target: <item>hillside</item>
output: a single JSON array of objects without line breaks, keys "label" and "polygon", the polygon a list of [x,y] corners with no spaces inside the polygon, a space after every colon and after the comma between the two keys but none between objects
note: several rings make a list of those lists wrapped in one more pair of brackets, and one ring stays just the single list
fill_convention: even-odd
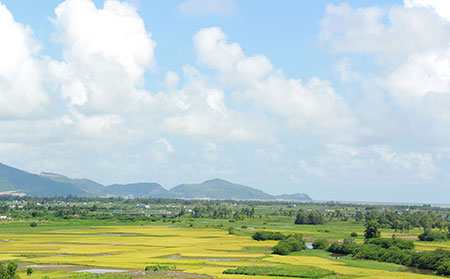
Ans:
[{"label": "hillside", "polygon": [[50,179],[54,181],[63,183],[72,184],[77,186],[84,191],[94,195],[98,195],[102,193],[105,187],[105,186],[96,182],[95,181],[83,178],[81,179],[74,179],[58,174],[46,172],[41,172],[39,175],[46,178]]},{"label": "hillside", "polygon": [[16,193],[22,193],[30,195],[41,196],[71,195],[87,195],[89,194],[75,185],[66,183],[59,182],[34,174],[29,173],[0,163],[0,192],[6,192],[13,191]]}]

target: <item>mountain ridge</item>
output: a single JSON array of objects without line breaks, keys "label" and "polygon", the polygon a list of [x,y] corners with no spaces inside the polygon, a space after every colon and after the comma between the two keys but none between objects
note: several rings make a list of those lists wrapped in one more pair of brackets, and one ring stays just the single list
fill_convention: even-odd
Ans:
[{"label": "mountain ridge", "polygon": [[308,201],[312,200],[308,195],[303,193],[276,195],[272,195],[252,187],[240,184],[233,183],[223,179],[218,178],[206,180],[204,182],[195,184],[180,184],[171,188],[168,190],[157,183],[143,182],[138,183],[103,185],[92,180],[84,178],[70,178],[63,175],[49,172],[41,172],[39,175],[26,172],[0,163],[0,194],[6,194],[10,193],[23,194],[38,196],[72,195],[81,196],[112,196],[135,197],[175,198],[198,199],[226,199],[249,200],[283,200]]}]

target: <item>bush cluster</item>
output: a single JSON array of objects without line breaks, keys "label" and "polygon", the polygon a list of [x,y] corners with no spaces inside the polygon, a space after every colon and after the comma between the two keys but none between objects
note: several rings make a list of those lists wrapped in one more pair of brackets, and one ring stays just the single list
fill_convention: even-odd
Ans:
[{"label": "bush cluster", "polygon": [[424,230],[426,231],[418,236],[419,240],[424,241],[434,241],[445,240],[447,239],[447,235],[440,231],[438,231]]},{"label": "bush cluster", "polygon": [[306,249],[306,245],[304,240],[302,234],[290,234],[285,238],[278,243],[277,245],[272,248],[274,254],[284,255],[288,255],[292,252],[299,251]]},{"label": "bush cluster", "polygon": [[329,246],[329,244],[327,240],[325,239],[316,239],[313,243],[312,245],[314,249],[326,250]]},{"label": "bush cluster", "polygon": [[387,248],[396,247],[402,250],[413,250],[415,246],[413,242],[411,241],[395,238],[375,238],[371,239],[366,239],[365,242],[367,244],[374,244],[383,248]]},{"label": "bush cluster", "polygon": [[256,240],[260,241],[271,240],[282,240],[286,238],[286,237],[287,236],[280,232],[262,231],[256,231],[252,236],[253,239]]},{"label": "bush cluster", "polygon": [[175,270],[176,268],[176,267],[161,265],[157,264],[159,265],[155,265],[147,266],[145,267],[145,271],[168,271]]}]

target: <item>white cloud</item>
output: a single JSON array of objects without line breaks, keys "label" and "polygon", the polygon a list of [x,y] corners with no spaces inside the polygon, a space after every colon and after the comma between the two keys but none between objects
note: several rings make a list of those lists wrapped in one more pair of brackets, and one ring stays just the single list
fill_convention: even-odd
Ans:
[{"label": "white cloud", "polygon": [[174,153],[175,151],[175,150],[169,141],[165,138],[160,138],[160,139],[156,141],[156,143],[161,144],[163,144],[164,145],[167,152],[168,153]]},{"label": "white cloud", "polygon": [[39,44],[34,41],[31,29],[15,21],[12,15],[6,7],[0,3],[0,98],[0,118],[26,118],[47,115],[46,110],[50,103],[49,97],[45,91],[42,70],[39,61],[36,57],[39,50]]},{"label": "white cloud", "polygon": [[202,29],[194,36],[194,45],[196,50],[198,63],[220,71],[220,80],[227,85],[236,85],[249,86],[267,76],[272,70],[272,66],[269,59],[262,55],[257,55],[250,57],[246,57],[243,51],[238,43],[228,43],[227,36],[219,27],[213,27]]},{"label": "white cloud", "polygon": [[68,99],[71,105],[75,105],[84,112],[95,113],[104,113],[117,112],[140,96],[138,88],[142,87],[144,81],[143,76],[145,71],[155,65],[154,52],[155,44],[151,38],[151,33],[147,32],[143,21],[133,6],[125,2],[110,0],[105,1],[103,9],[99,9],[89,0],[67,0],[59,5],[55,10],[56,17],[53,21],[60,31],[57,37],[64,49],[64,60],[59,62],[53,60],[50,64],[50,72],[52,77],[61,84],[61,93],[63,98]]},{"label": "white cloud", "polygon": [[392,151],[390,147],[385,145],[375,145],[367,147],[369,150],[374,152],[378,154],[384,162],[388,163],[391,166],[396,169],[401,169],[405,171],[411,172],[413,176],[417,177],[417,176],[424,180],[426,180],[436,173],[437,168],[431,154],[427,153],[411,152],[404,154],[400,154]]},{"label": "white cloud", "polygon": [[441,46],[446,45],[450,42],[450,31],[445,23],[431,11],[427,9],[407,9],[403,7],[394,6],[387,8],[383,8],[376,6],[354,9],[348,4],[344,3],[336,6],[332,4],[327,6],[326,13],[321,22],[319,38],[320,42],[328,47],[333,51],[338,52],[381,53],[388,54],[390,53],[402,56],[427,50]]},{"label": "white cloud", "polygon": [[343,98],[335,92],[328,81],[323,81],[318,78],[312,78],[304,84],[298,79],[289,79],[285,77],[281,70],[274,71],[269,59],[261,55],[247,57],[238,43],[229,43],[226,36],[219,27],[200,30],[194,37],[194,44],[196,48],[199,63],[218,70],[220,80],[224,86],[235,89],[251,101],[270,113],[285,117],[290,126],[321,136],[333,134],[336,141],[344,141],[353,140],[358,128],[358,124]]},{"label": "white cloud", "polygon": [[352,69],[350,59],[348,58],[344,58],[335,63],[334,68],[338,75],[340,80],[345,83],[352,83],[359,82],[363,79],[362,75],[358,72]]},{"label": "white cloud", "polygon": [[[391,135],[391,139],[400,136],[406,136],[427,144],[447,144],[450,137],[447,127],[450,123],[450,74],[450,24],[445,15],[450,11],[448,1],[404,0],[405,6],[394,6],[358,8],[354,9],[347,4],[329,5],[321,25],[319,39],[333,51],[347,54],[354,53],[374,54],[376,67],[375,73],[363,76],[348,69],[348,64],[337,63],[337,67],[343,81],[356,80],[366,92],[364,99],[355,108],[355,112],[361,121],[367,120],[374,140],[380,139],[379,134]],[[379,115],[384,124],[380,125],[373,121],[375,115]],[[386,91],[386,97],[373,97],[368,94],[383,96],[376,91]]]},{"label": "white cloud", "polygon": [[233,0],[186,0],[178,5],[177,10],[181,15],[186,16],[211,15],[228,15],[233,14],[238,10]]},{"label": "white cloud", "polygon": [[404,0],[404,4],[406,8],[423,7],[429,8],[433,9],[436,13],[446,20],[450,20],[450,2],[447,0]]}]

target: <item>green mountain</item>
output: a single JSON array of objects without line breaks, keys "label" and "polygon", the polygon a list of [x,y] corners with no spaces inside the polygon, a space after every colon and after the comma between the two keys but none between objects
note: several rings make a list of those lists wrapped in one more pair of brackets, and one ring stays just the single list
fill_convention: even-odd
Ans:
[{"label": "green mountain", "polygon": [[43,172],[39,175],[29,173],[0,163],[0,194],[24,194],[38,196],[73,195],[84,196],[111,196],[134,197],[148,197],[200,199],[230,199],[253,200],[284,200],[307,201],[312,199],[307,195],[303,194],[279,195],[275,196],[245,185],[236,184],[220,179],[214,179],[205,181],[199,184],[182,184],[172,188],[168,191],[159,184],[155,183],[150,183],[116,184],[105,186],[89,179],[73,179],[56,173]]},{"label": "green mountain", "polygon": [[74,195],[88,195],[88,193],[75,185],[56,181],[20,170],[0,163],[0,192],[13,192],[17,194],[23,194],[39,196]]},{"label": "green mountain", "polygon": [[251,187],[233,183],[220,179],[212,179],[199,184],[182,184],[170,189],[170,192],[174,194],[176,197],[185,198],[199,198],[222,199],[251,199],[268,200],[273,199],[273,196]]},{"label": "green mountain", "polygon": [[74,179],[58,174],[46,172],[41,172],[39,175],[46,178],[50,179],[54,181],[63,183],[72,184],[77,186],[84,191],[94,195],[97,195],[101,194],[105,187],[105,186],[96,182],[95,181],[83,178],[81,179]]},{"label": "green mountain", "polygon": [[155,183],[134,183],[132,184],[115,184],[108,186],[104,187],[102,191],[102,195],[118,196],[149,197],[169,197],[172,195],[168,191],[159,184]]}]

